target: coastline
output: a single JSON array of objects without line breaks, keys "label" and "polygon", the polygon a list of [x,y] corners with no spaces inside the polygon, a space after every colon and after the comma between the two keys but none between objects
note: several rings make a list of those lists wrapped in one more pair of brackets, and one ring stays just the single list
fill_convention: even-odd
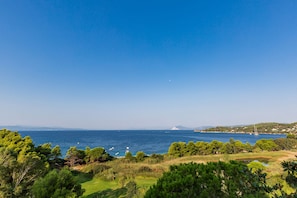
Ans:
[{"label": "coastline", "polygon": [[[240,131],[236,132],[232,131],[208,131],[198,130],[194,130],[195,133],[221,133],[236,134],[248,134],[253,135],[253,132],[248,132]],[[267,132],[258,132],[259,136],[260,134],[275,135],[285,135],[289,133],[275,133],[269,132],[271,133]]]}]

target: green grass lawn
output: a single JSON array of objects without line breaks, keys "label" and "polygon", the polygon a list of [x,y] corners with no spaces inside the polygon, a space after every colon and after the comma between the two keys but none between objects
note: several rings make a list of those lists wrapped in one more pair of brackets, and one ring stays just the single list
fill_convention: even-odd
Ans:
[{"label": "green grass lawn", "polygon": [[[121,187],[117,180],[113,181],[106,181],[100,178],[93,178],[92,180],[82,183],[82,187],[86,190],[83,196],[86,198],[97,197],[116,197],[125,193],[127,191]],[[144,195],[147,189],[157,181],[157,178],[147,177],[137,176],[135,179],[136,184],[140,194]]]},{"label": "green grass lawn", "polygon": [[120,188],[120,187],[117,181],[105,181],[100,178],[93,178],[92,180],[82,183],[82,188],[86,190],[85,191],[84,196],[89,196],[87,195],[93,194],[97,192],[109,189],[115,190],[114,189]]},{"label": "green grass lawn", "polygon": [[157,182],[157,178],[149,177],[145,177],[139,176],[137,177],[136,177],[135,181],[138,187],[143,187],[147,188],[151,186]]}]

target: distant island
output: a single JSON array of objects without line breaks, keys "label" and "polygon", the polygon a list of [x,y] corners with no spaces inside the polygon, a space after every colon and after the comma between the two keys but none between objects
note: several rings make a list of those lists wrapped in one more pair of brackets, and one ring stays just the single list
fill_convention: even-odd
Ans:
[{"label": "distant island", "polygon": [[268,123],[260,123],[248,125],[238,126],[219,126],[203,129],[204,130],[198,129],[194,129],[195,132],[216,132],[235,133],[253,133],[256,127],[258,133],[261,134],[277,134],[290,133],[294,134],[297,133],[297,122],[287,124],[283,123],[270,122]]},{"label": "distant island", "polygon": [[85,129],[75,128],[71,128],[55,127],[51,127],[35,126],[31,126],[15,125],[2,125],[4,126],[0,126],[0,129],[8,129],[14,131],[56,131],[73,130],[87,130]]}]

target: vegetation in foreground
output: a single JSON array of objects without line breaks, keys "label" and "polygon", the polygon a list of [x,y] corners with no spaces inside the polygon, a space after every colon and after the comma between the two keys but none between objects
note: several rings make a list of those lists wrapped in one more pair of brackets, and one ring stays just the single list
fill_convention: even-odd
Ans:
[{"label": "vegetation in foreground", "polygon": [[[128,152],[124,158],[113,159],[103,148],[87,148],[82,151],[73,146],[68,150],[66,158],[62,160],[59,146],[53,147],[49,144],[35,146],[29,136],[22,138],[18,133],[0,129],[0,197],[110,197],[155,197],[153,191],[160,193],[163,191],[157,185],[168,186],[163,189],[166,196],[171,198],[180,194],[176,193],[166,195],[167,187],[177,185],[184,189],[192,188],[181,193],[191,192],[203,198],[201,189],[192,189],[195,182],[199,182],[201,188],[204,184],[190,170],[195,170],[206,181],[211,178],[208,183],[217,186],[218,182],[222,185],[220,189],[226,189],[213,196],[219,195],[223,197],[232,194],[241,197],[253,197],[250,191],[246,191],[237,183],[244,182],[252,182],[258,185],[259,196],[264,194],[271,197],[291,197],[296,196],[296,161],[287,161],[283,156],[289,154],[294,157],[294,153],[287,151],[279,151],[283,143],[287,144],[286,149],[294,147],[295,136],[289,136],[283,140],[263,140],[251,146],[232,140],[224,145],[217,141],[205,144],[199,143],[173,143],[169,150],[167,155],[154,154],[147,157],[143,152],[139,152],[134,156]],[[212,168],[220,171],[213,175],[202,172]],[[240,179],[236,184],[221,176],[222,174],[232,178]],[[244,171],[249,177],[240,176],[239,170]],[[228,162],[232,160],[243,161],[249,165],[237,162]],[[166,177],[172,174],[169,178],[182,178],[167,181]],[[253,161],[255,159],[261,161],[265,160],[265,164]],[[176,166],[180,163],[196,162],[200,164],[189,163]],[[184,174],[182,176],[174,175],[179,172]],[[228,188],[237,190],[229,192]],[[273,148],[271,153],[267,148]],[[176,182],[172,185],[170,181]],[[213,187],[209,186],[208,191]],[[284,172],[279,170],[283,168]],[[204,162],[212,162],[207,164]]]},{"label": "vegetation in foreground", "polygon": [[170,171],[165,173],[158,181],[158,182],[149,189],[145,196],[146,198],[181,197],[190,197],[213,198],[219,197],[224,198],[249,197],[259,197],[263,198],[268,197],[267,193],[271,192],[273,188],[266,185],[266,174],[262,174],[261,171],[251,172],[248,166],[240,162],[232,161],[228,163],[222,162],[209,162],[206,164],[201,164],[191,163],[171,166]]}]

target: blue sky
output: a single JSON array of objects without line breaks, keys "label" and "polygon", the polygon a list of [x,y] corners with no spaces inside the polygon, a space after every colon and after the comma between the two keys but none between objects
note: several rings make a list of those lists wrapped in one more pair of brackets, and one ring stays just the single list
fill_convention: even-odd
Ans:
[{"label": "blue sky", "polygon": [[297,2],[293,0],[280,1],[272,0],[250,1],[123,1],[12,1],[0,1],[0,125],[18,125],[72,127],[92,129],[147,129],[166,128],[178,125],[193,127],[208,125],[234,125],[273,121],[278,122],[293,122],[297,120]]}]

